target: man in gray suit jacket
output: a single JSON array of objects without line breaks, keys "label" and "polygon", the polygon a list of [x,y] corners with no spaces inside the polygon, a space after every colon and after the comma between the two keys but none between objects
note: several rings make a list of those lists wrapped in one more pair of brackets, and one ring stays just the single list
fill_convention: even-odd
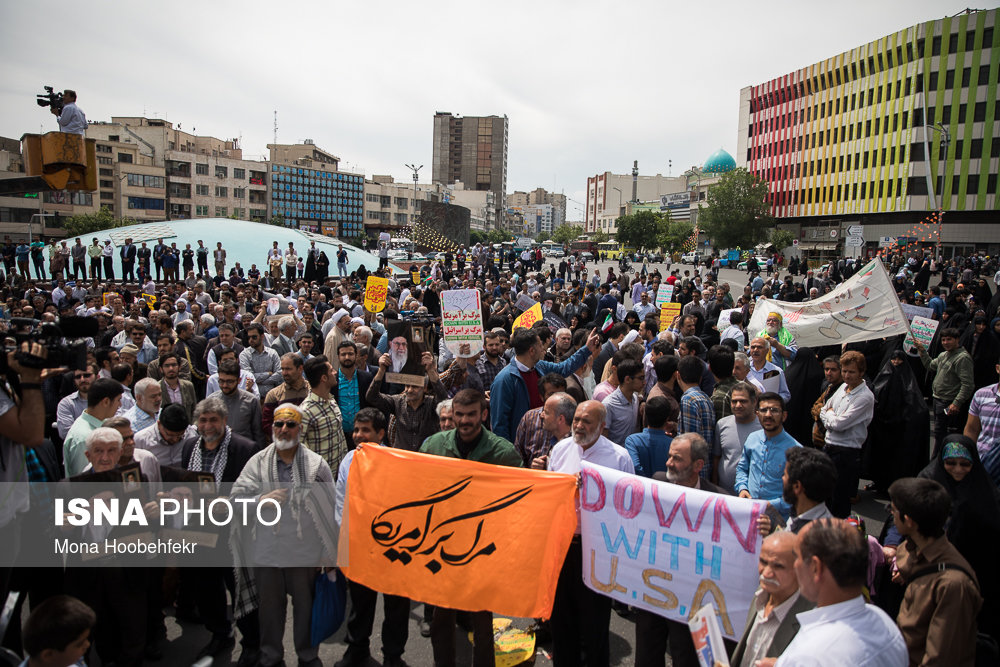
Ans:
[{"label": "man in gray suit jacket", "polygon": [[795,615],[813,608],[814,604],[800,594],[794,568],[796,535],[788,531],[778,531],[765,538],[761,547],[758,568],[761,584],[756,594],[747,619],[746,629],[730,660],[730,664],[734,667],[753,665],[762,658],[779,657],[798,632],[800,625]]}]

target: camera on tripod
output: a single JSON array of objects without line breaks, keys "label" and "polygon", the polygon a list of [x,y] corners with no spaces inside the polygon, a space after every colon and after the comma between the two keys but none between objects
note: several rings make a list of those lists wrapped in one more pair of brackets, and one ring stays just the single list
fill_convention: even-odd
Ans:
[{"label": "camera on tripod", "polygon": [[36,95],[36,103],[41,107],[45,107],[49,106],[60,114],[64,106],[64,97],[62,92],[56,93],[53,87],[48,86],[44,86],[46,93]]}]

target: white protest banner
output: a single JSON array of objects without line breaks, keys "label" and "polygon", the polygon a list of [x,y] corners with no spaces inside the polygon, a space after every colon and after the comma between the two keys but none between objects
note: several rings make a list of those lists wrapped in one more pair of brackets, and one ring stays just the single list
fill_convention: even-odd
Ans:
[{"label": "white protest banner", "polygon": [[462,289],[460,290],[448,290],[441,293],[442,321],[442,334],[447,349],[457,357],[468,358],[479,354],[484,348],[484,331],[480,295],[477,289]]},{"label": "white protest banner", "polygon": [[939,321],[924,317],[916,316],[910,325],[910,329],[903,341],[903,349],[909,355],[915,357],[919,355],[914,344],[914,340],[919,341],[922,346],[926,349],[930,344],[934,337],[939,325]]},{"label": "white protest banner", "polygon": [[742,308],[733,308],[731,309],[727,309],[720,311],[717,323],[717,328],[720,333],[730,326],[730,317],[732,312],[742,312]]},{"label": "white protest banner", "polygon": [[910,305],[912,304],[901,303],[901,306],[908,321],[912,322],[913,318],[918,316],[926,318],[933,318],[933,308]]},{"label": "white protest banner", "polygon": [[661,283],[655,296],[654,304],[656,308],[660,308],[662,304],[671,302],[672,300],[674,290],[674,286],[666,283]]},{"label": "white protest banner", "polygon": [[740,638],[758,583],[757,563],[760,541],[756,520],[765,510],[765,503],[661,482],[581,462],[580,512],[584,582],[592,589],[624,603],[686,624],[698,609],[714,603],[724,635],[732,639]]},{"label": "white protest banner", "polygon": [[856,274],[827,294],[809,301],[798,303],[761,299],[756,302],[754,313],[747,328],[752,335],[764,330],[767,316],[771,311],[782,315],[784,325],[793,336],[798,347],[816,347],[862,341],[905,334],[907,330],[906,317],[881,261],[876,257]]}]

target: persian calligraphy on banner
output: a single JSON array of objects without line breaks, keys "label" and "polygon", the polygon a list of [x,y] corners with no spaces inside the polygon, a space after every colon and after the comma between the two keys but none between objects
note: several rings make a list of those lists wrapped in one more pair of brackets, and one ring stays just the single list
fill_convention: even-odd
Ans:
[{"label": "persian calligraphy on banner", "polygon": [[914,344],[914,340],[918,341],[925,349],[929,347],[939,326],[939,321],[924,317],[919,316],[915,316],[910,326],[910,330],[904,339],[903,344],[903,348],[908,355],[915,357],[919,355]]},{"label": "persian calligraphy on banner", "polygon": [[375,313],[380,312],[384,309],[387,301],[388,279],[386,278],[369,275],[366,282],[366,286],[364,294],[364,302],[363,306],[365,310]]},{"label": "persian calligraphy on banner", "polygon": [[347,578],[381,592],[403,596],[437,606],[470,611],[488,609],[497,614],[547,618],[551,613],[557,579],[576,526],[575,507],[576,477],[569,475],[507,467],[381,447],[364,446],[357,450],[350,468],[341,549],[347,534],[348,565],[342,568]]},{"label": "persian calligraphy on banner", "polygon": [[681,313],[681,303],[672,302],[661,304],[660,311],[660,331],[665,331],[670,327],[674,319]]},{"label": "persian calligraphy on banner", "polygon": [[760,543],[757,521],[766,503],[656,481],[584,462],[581,467],[580,507],[584,583],[594,590],[625,603],[685,624],[697,610],[710,603],[715,604],[724,636],[739,639],[758,584],[757,562]]},{"label": "persian calligraphy on banner", "polygon": [[153,306],[157,303],[157,296],[145,293],[140,294],[144,300],[145,299],[148,305]]},{"label": "persian calligraphy on banner", "polygon": [[512,330],[520,327],[529,328],[536,322],[542,320],[543,316],[540,303],[535,303],[532,307],[527,310],[517,317],[513,323]]},{"label": "persian calligraphy on banner", "polygon": [[673,298],[674,286],[666,283],[661,283],[656,293],[654,303],[655,307],[660,308],[663,304],[671,302]]},{"label": "persian calligraphy on banner", "polygon": [[784,325],[792,334],[798,347],[813,347],[862,341],[907,333],[906,317],[881,261],[877,257],[862,268],[859,272],[827,294],[815,299],[799,303],[762,299],[757,301],[748,329],[752,334],[764,330],[767,314],[775,311],[782,315]]},{"label": "persian calligraphy on banner", "polygon": [[480,294],[477,289],[462,289],[460,290],[448,290],[441,293],[442,323],[442,334],[447,349],[457,357],[469,358],[480,353],[484,345],[484,332]]}]

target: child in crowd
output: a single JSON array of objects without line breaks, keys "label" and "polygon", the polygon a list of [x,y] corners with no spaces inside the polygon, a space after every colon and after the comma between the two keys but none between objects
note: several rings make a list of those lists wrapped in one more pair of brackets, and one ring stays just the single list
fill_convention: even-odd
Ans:
[{"label": "child in crowd", "polygon": [[58,595],[48,599],[34,609],[28,618],[23,631],[23,646],[28,656],[19,667],[87,667],[84,658],[90,646],[90,634],[96,623],[96,616],[92,609],[76,598],[64,595]]}]

